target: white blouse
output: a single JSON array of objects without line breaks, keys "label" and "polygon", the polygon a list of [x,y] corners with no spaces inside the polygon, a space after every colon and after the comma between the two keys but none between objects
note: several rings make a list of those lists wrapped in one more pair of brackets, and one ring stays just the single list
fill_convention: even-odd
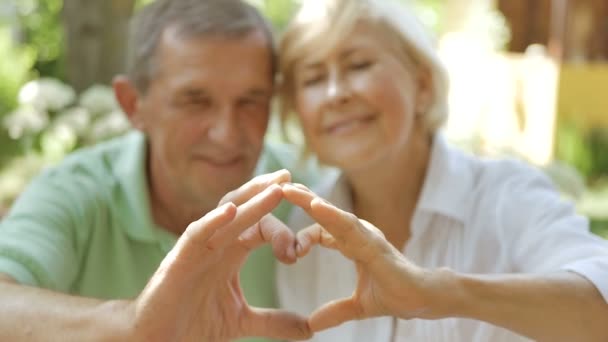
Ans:
[{"label": "white blouse", "polygon": [[[448,146],[441,135],[437,135],[432,150],[431,160],[422,193],[411,223],[411,237],[402,252],[411,261],[425,268],[447,267],[461,273],[546,273],[566,270],[578,273],[594,283],[608,303],[608,242],[589,233],[588,220],[576,214],[573,205],[562,199],[549,180],[540,172],[522,164],[511,160],[493,161],[476,158]],[[277,287],[280,306],[306,316],[327,301],[350,296],[355,288],[357,276],[354,264],[336,251],[315,247],[307,257],[290,266],[277,263]],[[468,319],[450,318],[439,320],[398,320],[395,329],[395,341],[510,342],[529,340],[506,330],[483,322]],[[316,334],[311,341],[390,342],[394,323],[390,316],[347,323]],[[342,177],[335,175],[327,179],[314,189],[316,193],[344,210],[353,211],[348,187]],[[289,219],[289,226],[297,230],[303,228],[314,222],[302,209],[296,208]]]}]

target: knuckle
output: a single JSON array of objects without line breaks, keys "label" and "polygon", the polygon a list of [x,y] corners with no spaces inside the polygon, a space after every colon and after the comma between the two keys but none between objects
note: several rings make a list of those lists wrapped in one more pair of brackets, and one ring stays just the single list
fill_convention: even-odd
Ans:
[{"label": "knuckle", "polygon": [[354,214],[349,212],[349,213],[346,214],[346,219],[350,224],[357,225],[360,223],[360,219]]},{"label": "knuckle", "polygon": [[360,221],[363,228],[371,233],[373,234],[371,235],[379,236],[383,239],[385,239],[385,236],[383,232],[377,227],[371,223],[365,220],[361,219]]}]

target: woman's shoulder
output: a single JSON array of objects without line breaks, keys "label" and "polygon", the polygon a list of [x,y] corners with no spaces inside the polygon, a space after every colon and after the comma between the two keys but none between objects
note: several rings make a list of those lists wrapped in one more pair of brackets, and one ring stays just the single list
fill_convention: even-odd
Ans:
[{"label": "woman's shoulder", "polygon": [[490,189],[498,189],[506,187],[510,188],[514,190],[516,189],[528,187],[532,185],[553,188],[555,187],[551,179],[545,174],[543,170],[537,167],[520,160],[512,158],[504,158],[502,159],[479,159],[478,164],[479,174],[479,184]]}]

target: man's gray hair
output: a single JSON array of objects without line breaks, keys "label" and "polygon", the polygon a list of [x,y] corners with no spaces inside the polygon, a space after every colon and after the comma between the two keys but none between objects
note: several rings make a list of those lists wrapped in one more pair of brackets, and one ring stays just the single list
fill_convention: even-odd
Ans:
[{"label": "man's gray hair", "polygon": [[170,27],[175,28],[178,35],[188,38],[194,38],[207,35],[222,36],[230,38],[239,38],[258,29],[267,37],[269,49],[271,51],[273,76],[276,69],[276,51],[271,27],[267,20],[259,13],[257,9],[241,0],[157,0],[139,11],[133,18],[130,25],[130,33],[128,45],[127,73],[129,78],[140,92],[145,93],[158,67],[156,57],[158,45],[165,30]]}]

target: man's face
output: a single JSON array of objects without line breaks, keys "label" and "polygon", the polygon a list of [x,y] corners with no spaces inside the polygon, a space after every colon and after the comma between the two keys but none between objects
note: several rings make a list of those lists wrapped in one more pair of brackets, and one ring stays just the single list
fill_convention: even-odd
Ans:
[{"label": "man's face", "polygon": [[273,87],[271,56],[267,39],[261,32],[254,31],[242,37],[233,37],[208,36],[196,38],[180,38],[173,29],[168,29],[163,36],[157,50],[156,71],[147,91],[139,100],[135,121],[149,138],[149,168],[155,183],[164,182],[161,187],[172,192],[181,199],[198,203],[204,206],[214,206],[225,193],[236,188],[251,178],[263,145],[263,139],[267,127]]}]

